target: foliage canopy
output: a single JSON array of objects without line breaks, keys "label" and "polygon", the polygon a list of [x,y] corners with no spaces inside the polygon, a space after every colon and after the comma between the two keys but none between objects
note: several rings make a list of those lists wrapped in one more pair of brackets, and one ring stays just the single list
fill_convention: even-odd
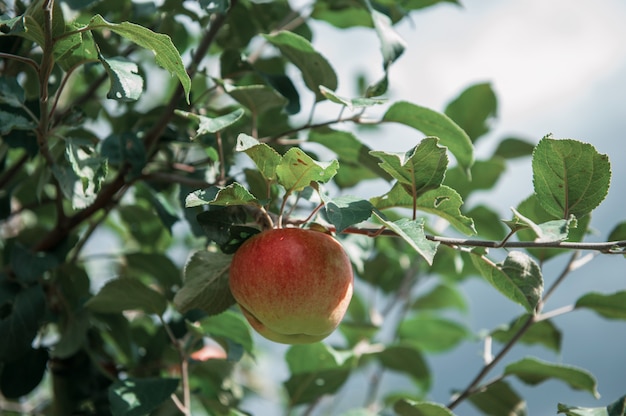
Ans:
[{"label": "foliage canopy", "polygon": [[[497,96],[488,82],[467,86],[441,111],[387,97],[391,69],[408,46],[393,25],[440,3],[458,4],[455,0],[315,1],[297,10],[289,1],[218,0],[139,2],[124,0],[17,0],[0,4],[0,263],[0,408],[15,415],[34,405],[51,415],[246,414],[248,399],[265,393],[254,374],[265,352],[237,309],[227,281],[231,256],[243,241],[264,228],[287,226],[322,227],[336,234],[353,260],[357,289],[345,320],[329,341],[287,348],[283,361],[288,371],[278,400],[289,411],[309,414],[356,378],[373,373],[365,404],[344,414],[450,415],[464,402],[485,414],[526,414],[526,406],[512,380],[533,386],[552,379],[598,398],[598,383],[588,370],[531,356],[505,363],[507,353],[518,344],[534,345],[559,353],[563,335],[552,318],[586,308],[604,319],[626,320],[626,289],[613,293],[587,293],[563,307],[544,312],[546,301],[569,274],[591,258],[583,252],[626,256],[626,222],[616,222],[602,243],[584,241],[592,226],[591,215],[609,192],[611,169],[609,158],[587,142],[545,136],[536,144],[517,138],[506,138],[488,158],[478,158],[474,149],[497,113]],[[380,79],[362,81],[357,94],[346,97],[332,64],[316,46],[310,22],[325,22],[338,33],[357,26],[373,29],[380,46]],[[478,339],[485,344],[484,364],[473,381],[447,379],[455,393],[447,404],[428,401],[433,381],[428,358]],[[519,308],[519,317],[487,333],[473,334],[461,318],[469,311],[460,283],[479,277]],[[491,206],[464,206],[470,195],[493,188],[511,160],[521,158],[532,164],[534,191],[503,221]],[[398,153],[369,148],[361,136],[374,130],[383,137],[390,123],[407,127],[406,151]],[[558,412],[568,415],[624,415],[625,395],[592,409],[558,403]],[[395,372],[410,380],[407,392],[379,393],[382,373]],[[565,264],[562,274],[544,280],[544,265],[559,257]],[[491,341],[501,345],[492,356]]]}]

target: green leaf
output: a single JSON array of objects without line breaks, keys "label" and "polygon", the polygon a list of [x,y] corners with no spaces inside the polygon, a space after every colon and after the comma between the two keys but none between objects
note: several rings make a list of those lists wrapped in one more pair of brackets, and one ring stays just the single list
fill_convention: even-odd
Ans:
[{"label": "green leaf", "polygon": [[567,365],[559,364],[554,364],[529,357],[507,365],[504,371],[504,375],[514,375],[527,384],[534,385],[538,384],[548,379],[555,379],[560,380],[566,383],[572,388],[578,390],[585,390],[592,394],[595,398],[599,398],[596,381],[590,373],[582,369]]},{"label": "green leaf", "polygon": [[131,178],[140,176],[147,160],[146,150],[142,141],[134,132],[126,131],[120,134],[111,134],[102,143],[100,152],[103,157],[107,158],[110,165],[121,167],[126,163],[130,164],[131,168],[129,174]]},{"label": "green leaf", "polygon": [[171,395],[176,391],[179,383],[179,379],[165,378],[126,378],[128,379],[116,381],[108,389],[108,397],[110,405],[110,410],[113,416],[143,416],[149,414],[167,400],[169,400]]},{"label": "green leaf", "polygon": [[99,58],[105,69],[111,82],[110,90],[107,94],[107,98],[125,102],[136,101],[142,94],[144,86],[144,82],[142,77],[139,73],[139,69],[137,64],[123,57],[115,57],[107,59],[100,55]]},{"label": "green leaf", "polygon": [[506,169],[505,161],[501,158],[494,158],[487,160],[480,160],[475,162],[470,170],[470,174],[469,178],[464,169],[457,166],[449,169],[444,180],[444,184],[456,190],[464,200],[473,192],[477,190],[485,190],[492,189]]},{"label": "green leaf", "polygon": [[[554,217],[545,210],[541,205],[536,194],[533,194],[518,205],[517,211],[525,217],[537,224],[543,223],[550,224]],[[568,221],[567,237],[567,241],[574,242],[581,241],[586,236],[591,218],[590,214],[585,216],[574,221]],[[541,261],[545,261],[560,254],[566,253],[570,251],[564,249],[544,248],[537,248],[533,249],[527,249],[527,251]],[[536,233],[530,229],[522,229],[517,232],[517,236],[520,241],[533,241],[536,237]]]},{"label": "green leaf", "polygon": [[236,123],[244,114],[245,110],[239,108],[227,114],[213,118],[180,110],[175,110],[175,113],[180,116],[193,120],[199,124],[198,128],[196,132],[196,137],[207,134],[212,134],[220,131]]},{"label": "green leaf", "polygon": [[577,225],[577,220],[572,216],[568,219],[547,221],[541,224],[537,224],[528,218],[527,218],[513,208],[511,209],[515,217],[510,221],[505,222],[513,230],[528,228],[536,234],[535,242],[553,242],[566,240],[568,238],[570,226],[575,229]]},{"label": "green leaf", "polygon": [[389,229],[393,231],[406,242],[431,265],[439,243],[427,239],[424,230],[424,220],[422,219],[411,220],[404,218],[393,222],[384,218],[374,210],[374,215]]},{"label": "green leaf", "polygon": [[252,85],[236,87],[229,84],[224,84],[225,91],[234,99],[243,105],[256,115],[261,114],[271,109],[279,107],[281,108],[286,106],[288,102],[287,98],[277,92],[275,89],[265,85]]},{"label": "green leaf", "polygon": [[324,183],[329,181],[336,173],[339,166],[337,160],[327,163],[317,162],[309,156],[302,150],[294,147],[287,151],[276,168],[276,173],[278,177],[278,183],[284,187],[289,192],[300,191],[311,184],[311,182],[319,182]]},{"label": "green leaf", "polygon": [[13,130],[34,130],[36,126],[35,122],[25,117],[19,113],[8,112],[0,109],[0,135],[6,135]]},{"label": "green leaf", "polygon": [[0,332],[4,340],[0,344],[0,362],[8,362],[15,359],[27,351],[35,337],[46,312],[46,300],[44,292],[40,285],[34,285],[27,288],[21,288],[18,284],[10,283],[5,280],[0,280]]},{"label": "green leaf", "polygon": [[471,218],[474,223],[477,234],[486,239],[495,240],[502,240],[506,235],[505,227],[500,218],[500,215],[490,208],[484,205],[478,205],[466,212],[467,217]]},{"label": "green leaf", "polygon": [[330,370],[352,365],[355,357],[350,351],[338,351],[323,342],[309,344],[299,344],[291,346],[286,353],[285,359],[292,374],[307,374],[314,373],[321,370]]},{"label": "green leaf", "polygon": [[373,207],[369,201],[351,196],[341,196],[333,199],[324,199],[324,213],[328,221],[336,227],[336,233],[341,232],[348,227],[366,220],[371,217]]},{"label": "green leaf", "polygon": [[81,311],[75,313],[71,320],[70,318],[60,335],[61,337],[59,342],[54,345],[54,349],[51,353],[52,357],[63,359],[69,358],[75,354],[84,346],[87,339],[87,335],[88,331],[91,327],[90,317],[88,312],[84,309],[79,310]]},{"label": "green leaf", "polygon": [[397,102],[388,109],[383,118],[384,122],[397,122],[408,126],[420,131],[428,136],[438,137],[442,145],[446,146],[455,157],[459,165],[466,174],[474,163],[473,145],[468,135],[455,123],[447,116],[430,109],[407,102]]},{"label": "green leaf", "polygon": [[456,322],[434,315],[427,313],[421,313],[402,321],[399,327],[398,333],[401,340],[412,345],[421,350],[433,353],[439,353],[447,351],[455,347],[471,336],[468,329]]},{"label": "green leaf", "polygon": [[511,137],[512,138],[507,138],[499,142],[498,146],[493,155],[495,157],[501,157],[505,159],[512,159],[522,157],[531,156],[535,146],[532,143],[522,139]]},{"label": "green leaf", "polygon": [[536,307],[541,297],[543,289],[543,280],[540,267],[529,256],[522,252],[518,251],[511,251],[502,263],[495,264],[485,257],[477,255],[471,256],[474,266],[478,269],[480,273],[492,286],[509,299],[523,306],[528,313],[534,313]]},{"label": "green leaf", "polygon": [[467,302],[460,292],[452,286],[445,284],[439,284],[432,289],[431,291],[416,298],[411,306],[415,310],[428,310],[455,309],[465,313],[468,309]]},{"label": "green leaf", "polygon": [[252,356],[254,348],[253,341],[249,326],[241,314],[231,310],[227,310],[219,314],[203,318],[197,323],[204,333],[212,337],[225,338],[237,344],[242,346],[245,351]]},{"label": "green leaf", "polygon": [[18,108],[22,108],[25,100],[25,94],[24,90],[18,82],[16,77],[3,76],[0,80],[0,104],[6,104],[12,107]]},{"label": "green leaf", "polygon": [[[606,407],[592,408],[586,408],[574,406],[569,406],[559,403],[557,409],[559,414],[563,413],[567,416],[611,416]],[[625,414],[623,413],[616,413],[615,416],[622,416]]]},{"label": "green leaf", "polygon": [[72,139],[70,138],[66,140],[66,150],[65,155],[73,171],[80,181],[84,198],[89,200],[93,200],[98,192],[99,192],[108,172],[108,166],[107,159],[100,156],[92,146],[78,139]]},{"label": "green leaf", "polygon": [[224,187],[214,186],[205,190],[197,190],[187,196],[185,202],[186,208],[204,205],[228,206],[239,205],[259,205],[258,201],[247,189],[237,182],[236,182]]},{"label": "green leaf", "polygon": [[167,303],[165,297],[160,293],[150,288],[138,280],[130,278],[120,278],[111,280],[104,285],[97,294],[85,303],[85,307],[92,311],[102,313],[119,313],[128,310],[142,310],[148,313],[153,314],[162,315],[167,307]]},{"label": "green leaf", "polygon": [[[351,167],[358,170],[355,181],[360,178],[377,177],[387,180],[391,180],[391,176],[379,166],[379,160],[370,154],[371,149],[358,139],[350,132],[331,129],[327,127],[313,129],[309,132],[308,141],[321,144],[332,151],[338,156],[341,167],[338,172],[335,181],[338,182],[346,168]],[[351,178],[347,178],[344,182],[348,182]]]},{"label": "green leaf", "polygon": [[497,114],[497,98],[489,82],[472,85],[463,91],[460,95],[447,105],[445,110],[445,114],[457,123],[468,135],[473,142],[489,131],[491,123]]},{"label": "green leaf", "polygon": [[367,4],[370,11],[375,30],[381,43],[381,50],[383,58],[383,67],[386,72],[390,65],[398,59],[403,53],[406,48],[407,44],[393,28],[391,19],[384,14],[372,8],[368,0]]},{"label": "green leaf", "polygon": [[193,254],[185,266],[184,273],[184,284],[174,297],[174,306],[182,313],[195,309],[200,309],[211,315],[219,314],[236,303],[230,291],[228,280],[229,269],[232,256],[208,251],[198,251]]},{"label": "green leaf", "polygon": [[[622,241],[626,240],[626,220],[616,225],[610,232],[608,237],[608,241]],[[626,256],[626,247],[617,248],[617,247],[613,250],[620,250],[625,253],[624,255]]]},{"label": "green leaf", "polygon": [[538,143],[533,154],[532,166],[533,170],[533,182],[536,196],[543,208],[555,218],[567,219],[571,215],[580,218],[586,215],[598,206],[607,195],[611,174],[610,162],[607,155],[598,153],[593,145],[570,139],[559,140],[546,136]]},{"label": "green leaf", "polygon": [[0,390],[5,398],[10,399],[17,399],[28,394],[36,388],[43,378],[47,368],[48,360],[48,351],[44,348],[28,348],[19,358],[3,363],[2,371],[0,374]]},{"label": "green leaf", "polygon": [[91,32],[87,31],[74,32],[84,26],[77,23],[72,22],[67,25],[66,31],[75,33],[68,35],[66,34],[54,43],[53,53],[55,60],[64,71],[68,72],[79,65],[84,63],[98,60],[99,55],[97,47]]},{"label": "green leaf", "polygon": [[430,371],[426,362],[423,357],[422,353],[413,345],[407,345],[399,344],[386,346],[384,350],[374,355],[386,369],[407,374],[424,392],[429,390],[431,382]]},{"label": "green leaf", "polygon": [[169,289],[172,287],[180,286],[182,283],[180,275],[180,270],[166,254],[159,253],[132,252],[125,255],[125,267],[124,272],[127,277],[144,278],[150,278],[160,283],[164,288]]},{"label": "green leaf", "polygon": [[284,57],[290,61],[301,71],[305,84],[316,96],[316,101],[320,101],[324,99],[324,95],[320,92],[320,86],[324,86],[332,90],[336,90],[338,82],[337,77],[333,69],[326,59],[314,49],[310,42],[303,37],[292,32],[282,31],[271,35],[262,35],[265,39],[280,50]]},{"label": "green leaf", "polygon": [[416,197],[431,189],[437,188],[443,181],[447,167],[448,161],[445,148],[440,146],[437,138],[427,137],[421,141],[421,143],[406,153],[391,153],[380,151],[372,151],[369,153],[381,160],[380,166],[394,178],[399,182],[409,195]]},{"label": "green leaf", "polygon": [[[522,336],[518,341],[527,345],[541,345],[558,353],[561,349],[562,332],[549,320],[541,320],[543,321],[533,323],[530,327]],[[514,320],[509,324],[497,328],[490,333],[493,339],[503,344],[508,342],[514,337],[529,318],[530,315],[524,314]]]},{"label": "green leaf", "polygon": [[314,401],[323,395],[335,393],[344,383],[348,378],[355,361],[355,357],[352,352],[340,352],[323,343],[296,345],[289,348],[286,354],[286,359],[291,375],[284,384],[289,396],[290,404],[295,405]]},{"label": "green leaf", "polygon": [[448,408],[440,404],[431,402],[420,402],[404,399],[397,401],[394,405],[394,410],[398,416],[455,416]]},{"label": "green leaf", "polygon": [[575,306],[577,308],[587,308],[592,310],[607,319],[619,319],[626,320],[626,291],[621,291],[608,295],[597,293],[588,293],[577,300]]},{"label": "green leaf", "polygon": [[129,22],[125,22],[117,24],[108,22],[101,15],[96,15],[90,21],[86,29],[90,30],[107,29],[131,41],[144,48],[152,51],[158,64],[172,74],[177,76],[184,90],[187,102],[189,103],[189,97],[191,86],[191,80],[187,73],[179,53],[168,35],[156,33],[145,27]]},{"label": "green leaf", "polygon": [[276,167],[281,163],[282,156],[272,148],[265,143],[261,143],[251,136],[241,133],[237,139],[237,144],[235,150],[239,152],[245,152],[253,161],[263,176],[268,181],[273,181],[277,179],[276,172]]},{"label": "green leaf", "polygon": [[33,283],[44,277],[43,274],[59,265],[59,260],[53,255],[49,253],[39,252],[33,252],[28,248],[18,242],[12,245],[10,255],[9,262],[12,269],[19,281],[28,284]]},{"label": "green leaf", "polygon": [[[415,208],[419,211],[427,212],[438,216],[446,220],[459,231],[469,235],[477,234],[472,219],[461,214],[460,208],[463,202],[458,193],[452,188],[445,186],[440,186],[435,189],[429,190],[425,192],[416,199],[415,204]],[[396,207],[413,208],[413,198],[399,185],[395,184],[387,194],[379,197],[375,197],[370,200],[373,205],[378,209],[384,209]]]},{"label": "green leaf", "polygon": [[485,389],[480,389],[477,393],[473,394],[469,397],[469,401],[484,414],[496,416],[500,415],[517,416],[527,416],[526,402],[504,381],[500,381],[491,384]]},{"label": "green leaf", "polygon": [[378,98],[367,98],[363,97],[353,98],[348,98],[340,96],[331,90],[321,85],[320,90],[321,92],[326,98],[335,103],[343,105],[347,107],[351,110],[358,108],[364,108],[380,104],[384,104],[387,100]]}]

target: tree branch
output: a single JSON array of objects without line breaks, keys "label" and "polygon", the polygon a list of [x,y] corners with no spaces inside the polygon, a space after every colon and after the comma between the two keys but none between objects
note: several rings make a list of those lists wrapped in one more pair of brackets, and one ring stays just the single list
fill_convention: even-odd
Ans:
[{"label": "tree branch", "polygon": [[[608,254],[626,254],[622,249],[626,248],[626,240],[622,240],[602,242],[577,242],[557,241],[545,242],[523,241],[499,241],[445,237],[433,235],[425,235],[428,240],[437,242],[452,247],[473,247],[496,248],[546,248],[576,250],[588,250],[599,251]],[[358,234],[370,236],[384,235],[397,237],[397,234],[391,230],[386,229],[381,232],[379,228],[366,228],[348,227],[341,233]],[[335,231],[334,227],[328,227]]]},{"label": "tree branch", "polygon": [[[536,313],[528,316],[526,320],[513,336],[495,356],[492,360],[485,364],[481,370],[461,393],[452,400],[447,406],[451,410],[467,398],[485,386],[478,386],[482,380],[504,357],[521,338],[533,325],[541,320],[548,319],[540,314],[542,308],[545,303],[547,297],[556,289],[569,273],[573,271],[576,267],[576,261],[579,255],[579,251],[573,253],[564,269],[559,276],[547,291],[545,296],[540,300],[536,308]],[[559,311],[559,314],[567,312],[565,311]],[[502,379],[499,376],[497,380]]]}]

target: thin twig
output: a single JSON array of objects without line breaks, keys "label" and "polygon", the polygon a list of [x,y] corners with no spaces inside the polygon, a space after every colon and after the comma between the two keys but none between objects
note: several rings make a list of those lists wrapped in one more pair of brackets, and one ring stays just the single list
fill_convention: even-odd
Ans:
[{"label": "thin twig", "polygon": [[[608,254],[626,254],[622,249],[626,247],[626,240],[622,240],[602,242],[572,242],[556,241],[546,242],[524,241],[501,241],[455,238],[432,235],[426,235],[427,240],[438,242],[447,246],[456,247],[462,246],[467,247],[502,248],[546,248],[576,250],[588,250],[599,251]],[[379,228],[359,227],[348,227],[342,231],[342,233],[368,235],[378,235],[397,236],[397,234],[391,230],[385,228],[381,233]]]},{"label": "thin twig", "polygon": [[457,405],[484,386],[478,386],[482,380],[504,357],[511,349],[530,328],[542,318],[539,314],[546,300],[562,282],[565,278],[575,267],[574,265],[578,256],[576,251],[570,258],[566,266],[559,276],[547,291],[542,300],[538,303],[535,314],[529,315],[522,325],[512,337],[494,357],[490,362],[485,365],[463,391],[454,398],[447,406],[450,410],[454,409]]},{"label": "thin twig", "polygon": [[180,361],[181,381],[181,386],[183,393],[183,399],[182,403],[178,400],[173,398],[174,402],[181,411],[181,412],[187,416],[191,416],[190,401],[190,389],[189,385],[188,362],[187,356],[181,343],[175,336],[162,315],[158,316],[173,346],[179,354]]}]

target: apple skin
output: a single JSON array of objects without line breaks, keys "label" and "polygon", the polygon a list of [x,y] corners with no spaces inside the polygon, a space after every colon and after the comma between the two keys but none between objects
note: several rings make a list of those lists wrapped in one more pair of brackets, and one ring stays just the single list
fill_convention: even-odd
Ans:
[{"label": "apple skin", "polygon": [[322,232],[298,228],[281,228],[264,231],[245,241],[235,253],[230,268],[229,284],[232,293],[247,320],[256,331],[271,341],[287,344],[301,344],[317,342],[325,338],[335,330],[346,312],[353,293],[353,275],[350,261],[342,247],[331,235]]}]

